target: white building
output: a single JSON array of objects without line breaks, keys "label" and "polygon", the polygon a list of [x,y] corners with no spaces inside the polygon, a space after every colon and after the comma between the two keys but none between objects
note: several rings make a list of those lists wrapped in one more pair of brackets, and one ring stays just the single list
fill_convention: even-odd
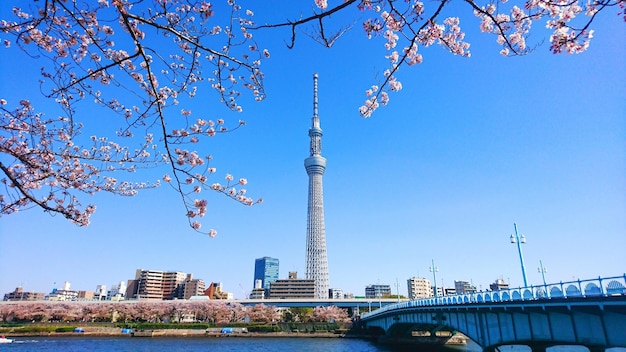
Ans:
[{"label": "white building", "polygon": [[124,300],[127,288],[127,284],[123,281],[122,281],[117,285],[113,285],[111,289],[111,290],[108,291],[107,296],[107,300],[111,300],[115,301]]},{"label": "white building", "polygon": [[461,280],[456,280],[454,281],[455,285],[455,290],[456,294],[467,294],[474,293],[477,291],[475,286],[473,286],[470,282]]},{"label": "white building", "polygon": [[55,301],[73,301],[78,299],[78,291],[70,290],[70,283],[67,281],[65,281],[62,289],[54,288],[50,294],[45,297],[46,300]]},{"label": "white building", "polygon": [[334,299],[343,299],[344,297],[343,290],[338,288],[330,288],[329,291],[329,298]]},{"label": "white building", "polygon": [[431,289],[431,285],[429,279],[413,277],[407,280],[408,294],[409,299],[416,299],[432,297],[433,295],[433,290]]},{"label": "white building", "polygon": [[94,299],[97,300],[106,300],[107,298],[107,289],[106,285],[97,285],[94,295]]}]

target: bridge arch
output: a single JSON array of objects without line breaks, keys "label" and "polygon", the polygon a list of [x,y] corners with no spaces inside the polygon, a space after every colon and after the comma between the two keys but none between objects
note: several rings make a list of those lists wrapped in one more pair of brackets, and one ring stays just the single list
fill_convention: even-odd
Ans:
[{"label": "bridge arch", "polygon": [[602,293],[600,287],[594,283],[588,283],[585,287],[584,292],[585,296],[600,296]]},{"label": "bridge arch", "polygon": [[582,294],[578,286],[573,284],[569,284],[571,285],[568,285],[565,292],[568,297],[581,297],[582,295]]},{"label": "bridge arch", "polygon": [[550,296],[553,298],[559,298],[563,297],[563,293],[561,289],[558,287],[555,286],[550,289]]},{"label": "bridge arch", "polygon": [[613,280],[608,283],[607,288],[607,294],[611,295],[615,295],[622,294],[622,295],[626,294],[626,287],[620,282],[616,280]]},{"label": "bridge arch", "polygon": [[524,289],[523,294],[523,298],[526,300],[533,299],[534,297],[532,291],[529,289]]}]

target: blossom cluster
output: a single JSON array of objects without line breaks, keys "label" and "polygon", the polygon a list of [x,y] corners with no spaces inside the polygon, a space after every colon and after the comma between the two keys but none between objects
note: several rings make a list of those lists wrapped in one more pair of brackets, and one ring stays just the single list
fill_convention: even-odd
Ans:
[{"label": "blossom cluster", "polygon": [[[217,14],[213,6],[206,1],[152,0],[138,3],[126,0],[100,0],[96,2],[71,2],[52,0],[31,5],[26,9],[14,7],[10,18],[0,20],[0,35],[6,47],[16,47],[30,55],[48,59],[41,69],[41,86],[45,96],[57,102],[64,114],[59,120],[45,119],[25,105],[14,111],[4,108],[0,140],[1,150],[13,159],[2,164],[4,193],[0,193],[1,214],[7,214],[35,205],[47,211],[56,212],[81,225],[87,225],[96,206],[81,206],[77,191],[89,194],[104,191],[133,196],[142,188],[157,186],[159,182],[139,183],[118,180],[114,176],[116,171],[132,171],[144,167],[169,167],[168,175],[162,178],[183,196],[187,213],[193,212],[197,218],[206,214],[206,205],[199,207],[189,195],[211,187],[208,179],[214,173],[200,144],[203,139],[234,130],[244,125],[243,120],[234,128],[228,129],[222,120],[190,119],[191,111],[183,106],[204,87],[212,87],[221,102],[236,113],[243,110],[237,99],[247,90],[257,102],[265,98],[262,80],[261,61],[270,57],[269,51],[259,47],[248,28],[254,24],[252,11],[243,9],[232,0],[228,2],[231,10],[224,13],[226,26],[219,26],[214,19]],[[82,110],[90,101],[122,118],[111,128],[116,137],[115,141],[96,137],[91,147],[82,147],[79,135]],[[244,204],[257,204],[239,190],[233,195],[229,189],[219,191]],[[189,225],[197,231],[201,227],[195,219]],[[215,230],[208,230],[207,235],[215,236]],[[158,52],[151,46],[159,42]],[[139,148],[132,147],[139,140]]]},{"label": "blossom cluster", "polygon": [[55,321],[78,322],[121,322],[125,323],[136,322],[180,322],[183,317],[193,317],[194,322],[202,322],[214,324],[227,324],[248,322],[255,323],[276,323],[281,321],[322,322],[349,323],[351,320],[346,310],[335,306],[316,307],[312,309],[287,310],[262,304],[247,306],[235,302],[222,300],[170,300],[166,301],[130,301],[112,302],[108,301],[86,302],[58,301],[13,301],[0,305],[0,322],[25,321],[44,322]]},{"label": "blossom cluster", "polygon": [[26,100],[21,100],[18,107],[12,110],[5,107],[8,103],[3,98],[0,102],[0,150],[3,154],[3,160],[0,165],[3,175],[0,180],[3,186],[0,195],[0,215],[7,215],[32,206],[38,206],[49,212],[60,214],[79,225],[86,226],[96,209],[95,205],[82,205],[76,193],[82,193],[90,195],[103,191],[125,196],[135,195],[139,189],[158,186],[158,182],[148,183],[134,183],[117,179],[111,175],[118,171],[134,171],[139,164],[143,167],[155,164],[159,157],[150,153],[154,146],[148,137],[138,149],[131,150],[105,137],[92,136],[84,140],[82,145],[76,144],[81,131],[81,126],[73,123],[66,118],[46,119]]},{"label": "blossom cluster", "polygon": [[[447,1],[426,4],[431,8],[426,8],[424,2],[417,0],[407,0],[402,3],[388,0],[346,0],[346,2],[356,2],[359,10],[373,12],[377,16],[365,19],[362,26],[368,38],[381,37],[385,50],[389,68],[385,70],[381,81],[375,85],[379,87],[374,95],[368,88],[366,101],[358,110],[363,117],[370,117],[378,107],[386,105],[389,101],[388,92],[400,90],[401,85],[396,75],[403,64],[411,66],[422,62],[422,54],[418,53],[419,46],[426,47],[436,44],[443,46],[453,54],[470,58],[469,43],[465,42],[465,33],[461,30],[459,17],[443,17],[444,8],[448,8],[451,2]],[[500,53],[505,56],[527,54],[531,49],[527,41],[533,22],[546,18],[546,27],[552,30],[550,37],[550,50],[554,53],[581,53],[588,48],[594,32],[589,27],[598,12],[606,8],[619,7],[619,16],[625,13],[623,0],[591,0],[583,4],[578,0],[532,0],[516,1],[502,0],[490,1],[483,6],[474,0],[464,2],[472,8],[476,17],[480,18],[480,31],[496,35],[497,43],[502,46]],[[586,18],[579,20],[576,26],[572,22],[584,13]]]},{"label": "blossom cluster", "polygon": [[231,301],[219,300],[193,301],[177,300],[175,301],[161,301],[83,302],[54,302],[50,301],[36,302],[19,301],[15,302],[8,302],[0,306],[0,321],[6,322],[17,321],[28,321],[43,322],[56,321],[79,322],[162,322],[166,321],[175,322],[181,321],[184,316],[193,317],[196,322],[204,322],[214,324],[240,323],[245,321],[266,323],[279,321],[282,313],[274,306],[257,305],[249,307]]},{"label": "blossom cluster", "polygon": [[[584,6],[577,0],[527,0],[522,7],[511,4],[509,13],[501,12],[503,6],[499,6],[508,3],[505,0],[480,7],[475,6],[474,14],[481,19],[480,29],[484,32],[496,34],[498,44],[502,45],[501,54],[505,56],[526,54],[530,50],[526,41],[530,33],[532,23],[546,17],[546,28],[553,30],[550,36],[550,50],[554,53],[566,53],[571,54],[580,53],[588,49],[591,40],[593,36],[593,30],[588,29],[597,13],[602,9],[616,5],[623,1],[601,1],[595,0],[586,2]],[[586,18],[578,20],[579,25],[575,26],[573,22],[583,11]]]},{"label": "blossom cluster", "polygon": [[[377,108],[389,103],[389,92],[396,92],[402,90],[402,84],[396,75],[402,64],[411,66],[422,62],[422,54],[417,52],[420,45],[426,47],[436,43],[445,47],[454,54],[469,57],[469,44],[463,41],[465,36],[460,27],[460,20],[456,17],[445,18],[442,24],[436,24],[433,16],[425,21],[423,17],[425,9],[423,1],[414,0],[406,2],[406,6],[401,9],[391,2],[378,2],[382,5],[375,6],[370,2],[361,1],[360,9],[373,11],[379,14],[380,18],[371,18],[364,21],[363,27],[369,39],[378,34],[384,38],[384,48],[388,53],[385,57],[389,63],[389,68],[384,71],[384,80],[379,84],[375,94],[371,88],[367,90],[367,98],[365,102],[358,110],[363,117],[370,117]],[[406,44],[401,50],[397,50],[398,44],[407,40]],[[387,7],[380,7],[386,3]]]},{"label": "blossom cluster", "polygon": [[351,320],[346,310],[335,306],[320,306],[314,308],[311,320],[317,322],[338,322],[336,323],[348,322]]},{"label": "blossom cluster", "polygon": [[[206,234],[210,237],[214,237],[218,234],[214,228],[205,232],[201,231],[202,225],[200,219],[206,215],[208,206],[208,198],[197,198],[200,193],[207,190],[218,192],[242,204],[249,206],[262,203],[262,199],[253,199],[247,196],[247,190],[242,187],[248,184],[247,178],[239,178],[237,183],[232,175],[226,173],[225,184],[212,181],[212,177],[217,171],[216,167],[211,166],[212,155],[202,157],[197,151],[186,148],[186,146],[198,144],[202,138],[211,138],[221,133],[231,132],[246,125],[243,120],[239,120],[234,128],[228,128],[224,119],[220,118],[216,120],[199,118],[186,129],[175,129],[166,135],[168,145],[176,146],[169,155],[174,178],[168,173],[163,176],[163,181],[169,184],[182,195],[187,218],[192,229]],[[187,117],[192,116],[192,111],[182,109],[181,115]]]}]

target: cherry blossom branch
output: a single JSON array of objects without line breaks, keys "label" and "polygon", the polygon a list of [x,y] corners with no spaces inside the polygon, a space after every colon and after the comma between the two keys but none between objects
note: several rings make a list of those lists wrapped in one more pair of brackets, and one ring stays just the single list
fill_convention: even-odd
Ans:
[{"label": "cherry blossom branch", "polygon": [[[241,120],[235,129],[226,129],[221,118],[218,131],[205,119],[177,121],[171,118],[171,109],[164,108],[177,105],[179,95],[194,98],[200,81],[207,79],[229,109],[242,111],[235,99],[240,96],[236,86],[240,84],[251,91],[257,101],[265,97],[259,60],[270,57],[268,50],[261,50],[244,27],[252,25],[252,11],[245,11],[246,17],[240,16],[241,7],[230,0],[229,26],[224,31],[218,26],[209,29],[203,25],[213,14],[212,5],[204,2],[191,3],[183,0],[151,1],[132,3],[126,0],[113,0],[110,8],[108,0],[99,0],[96,8],[87,3],[46,0],[41,9],[35,4],[29,13],[14,7],[15,21],[0,21],[0,33],[15,35],[17,46],[26,52],[33,47],[51,63],[42,70],[43,82],[53,85],[50,91],[41,86],[44,97],[56,99],[66,116],[58,121],[39,119],[25,99],[22,110],[14,114],[5,110],[4,118],[11,121],[0,132],[0,152],[11,156],[12,162],[2,164],[12,177],[5,177],[6,202],[13,198],[22,207],[28,203],[64,211],[74,221],[87,225],[89,214],[74,211],[80,204],[72,192],[83,191],[92,194],[103,190],[123,195],[132,195],[151,184],[118,183],[114,178],[105,176],[104,172],[135,171],[136,167],[168,165],[187,214],[205,215],[206,207],[198,208],[197,204],[206,204],[206,200],[195,200],[190,196],[201,190],[213,190],[246,205],[257,204],[245,195],[245,189],[237,190],[229,182],[217,188],[208,180],[214,170],[197,151],[184,149],[181,145],[199,143],[201,139],[236,130],[245,124]],[[104,154],[76,146],[81,125],[74,123],[79,102],[90,96],[99,104],[124,117],[125,124],[117,132],[117,136],[133,140],[137,128],[146,126],[146,142],[132,154],[127,148],[105,140],[101,141]],[[173,47],[148,48],[147,40],[152,32],[172,39]],[[203,37],[222,35],[226,42],[220,51],[204,42]],[[30,134],[38,138],[30,148],[30,156],[17,146],[25,146],[25,131],[32,127]],[[215,78],[207,78],[202,74],[200,59],[204,53]],[[234,48],[251,42],[249,51],[237,56]],[[116,165],[108,152],[110,146],[119,154],[118,162],[129,163]],[[43,184],[50,186],[50,193],[41,197],[36,190]],[[14,196],[10,189],[17,185],[28,195]],[[128,51],[116,48],[115,38],[130,47]],[[233,76],[239,71],[250,73],[248,78]],[[153,144],[152,129],[157,130],[158,142]],[[117,26],[112,22],[100,23],[104,18],[117,19]],[[240,22],[241,36],[237,37],[235,22]],[[200,227],[196,220],[188,222],[196,231]],[[132,94],[114,94],[119,87]],[[125,74],[115,78],[113,69],[118,69]],[[180,113],[186,118],[192,112],[183,108]],[[52,196],[60,192],[66,200]],[[216,231],[210,230],[207,234],[214,236]],[[10,41],[4,40],[5,46],[10,47]],[[45,131],[58,131],[58,136]],[[20,128],[13,128],[12,123],[19,124]],[[202,18],[199,25],[194,18]],[[248,182],[241,178],[239,184]]]},{"label": "cherry blossom branch", "polygon": [[[254,30],[272,28],[290,27],[291,33],[291,43],[286,46],[291,49],[294,47],[296,39],[297,27],[302,25],[317,20],[320,24],[323,19],[328,17],[344,9],[358,1],[356,0],[345,0],[343,3],[326,11],[320,13],[316,13],[308,17],[299,20],[293,21],[288,21],[283,23],[273,24],[267,24],[248,28],[251,30]],[[325,9],[327,7],[323,5],[319,6],[321,2],[317,4],[319,8]]]}]

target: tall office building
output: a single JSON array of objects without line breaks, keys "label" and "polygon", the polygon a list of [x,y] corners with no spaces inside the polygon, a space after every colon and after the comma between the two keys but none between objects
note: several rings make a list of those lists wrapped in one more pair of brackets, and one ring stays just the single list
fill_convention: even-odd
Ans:
[{"label": "tall office building", "polygon": [[326,159],[322,157],[321,144],[322,131],[320,127],[320,121],[318,115],[317,78],[317,74],[314,74],[314,97],[312,125],[308,132],[310,139],[310,155],[304,162],[306,171],[309,177],[308,198],[307,233],[306,244],[306,279],[314,280],[315,284],[315,298],[328,298],[329,292],[329,276],[326,243],[324,216],[322,177],[326,167]]},{"label": "tall office building", "polygon": [[261,287],[266,291],[266,297],[269,292],[270,283],[274,282],[279,279],[279,260],[276,258],[267,257],[263,257],[255,260],[254,282],[256,286],[257,280],[261,280]]}]

